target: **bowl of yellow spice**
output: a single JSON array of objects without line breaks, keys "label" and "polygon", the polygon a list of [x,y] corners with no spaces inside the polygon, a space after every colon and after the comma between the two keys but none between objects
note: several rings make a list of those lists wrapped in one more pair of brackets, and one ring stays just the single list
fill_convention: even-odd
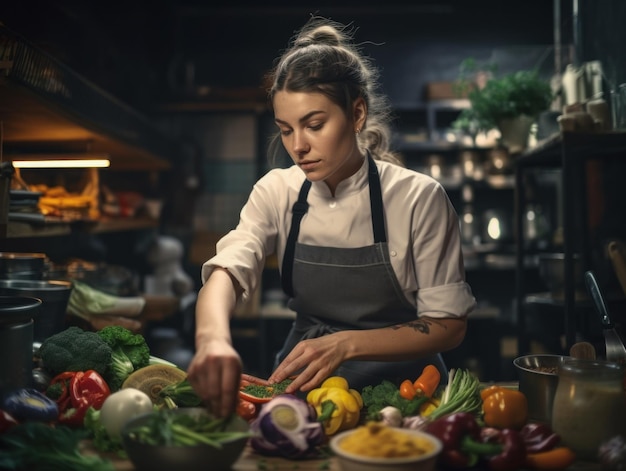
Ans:
[{"label": "bowl of yellow spice", "polygon": [[419,430],[391,427],[379,422],[369,422],[353,429],[339,433],[330,440],[330,446],[342,471],[433,471],[438,457],[442,450],[442,442],[432,435]]}]

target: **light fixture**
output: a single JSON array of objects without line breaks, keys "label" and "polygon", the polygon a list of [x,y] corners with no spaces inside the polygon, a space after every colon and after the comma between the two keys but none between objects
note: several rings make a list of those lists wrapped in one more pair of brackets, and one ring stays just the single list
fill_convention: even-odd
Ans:
[{"label": "light fixture", "polygon": [[46,156],[39,154],[33,154],[31,155],[16,155],[13,157],[12,164],[15,168],[30,169],[36,168],[40,169],[49,168],[105,168],[110,166],[109,154],[51,154]]}]

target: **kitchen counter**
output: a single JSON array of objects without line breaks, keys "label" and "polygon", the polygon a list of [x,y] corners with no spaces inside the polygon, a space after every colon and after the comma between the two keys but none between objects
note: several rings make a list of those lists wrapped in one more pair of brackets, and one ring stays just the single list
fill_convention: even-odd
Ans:
[{"label": "kitchen counter", "polygon": [[[331,471],[342,471],[335,459],[331,457],[327,458],[303,460],[289,460],[284,458],[274,457],[267,457],[256,453],[249,447],[244,450],[242,455],[230,470],[233,471],[258,471],[262,470],[283,471],[318,471],[322,470]],[[601,467],[597,464],[580,462],[573,465],[566,471],[601,471]],[[135,469],[129,461],[113,457],[107,457],[113,461],[117,471],[134,471]],[[477,470],[480,468],[473,468],[472,469]]]}]

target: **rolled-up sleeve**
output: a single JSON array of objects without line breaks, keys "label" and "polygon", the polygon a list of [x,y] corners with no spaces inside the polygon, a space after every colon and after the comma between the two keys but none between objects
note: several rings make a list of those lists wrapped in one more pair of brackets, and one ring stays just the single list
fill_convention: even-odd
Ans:
[{"label": "rolled-up sleeve", "polygon": [[475,299],[468,284],[464,282],[458,282],[437,287],[420,289],[417,295],[417,309],[420,316],[425,316],[437,318],[456,317],[463,317],[468,316],[475,307],[476,303]]}]

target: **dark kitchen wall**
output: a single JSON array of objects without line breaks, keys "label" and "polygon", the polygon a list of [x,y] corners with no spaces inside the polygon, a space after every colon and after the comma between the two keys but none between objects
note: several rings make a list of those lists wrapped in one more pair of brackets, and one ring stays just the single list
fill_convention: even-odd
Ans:
[{"label": "dark kitchen wall", "polygon": [[[538,66],[549,75],[553,72],[553,3],[549,0],[531,0],[523,2],[504,2],[492,0],[467,1],[463,0],[397,2],[315,2],[307,6],[296,2],[219,2],[159,0],[148,2],[91,2],[26,0],[12,3],[0,16],[5,25],[30,39],[103,88],[139,109],[149,112],[160,103],[192,95],[211,98],[232,89],[262,89],[264,75],[291,35],[314,12],[357,27],[356,37],[382,70],[383,86],[395,105],[411,105],[421,100],[424,82],[456,79],[460,62],[467,57],[497,61],[503,70]],[[569,15],[565,13],[563,23],[565,35],[570,27]],[[561,8],[567,11],[568,3]]]},{"label": "dark kitchen wall", "polygon": [[619,84],[626,83],[626,3],[622,0],[606,0],[594,2],[590,0],[581,2],[578,15],[576,40],[579,57],[581,61],[601,60],[607,88],[614,91]]}]

